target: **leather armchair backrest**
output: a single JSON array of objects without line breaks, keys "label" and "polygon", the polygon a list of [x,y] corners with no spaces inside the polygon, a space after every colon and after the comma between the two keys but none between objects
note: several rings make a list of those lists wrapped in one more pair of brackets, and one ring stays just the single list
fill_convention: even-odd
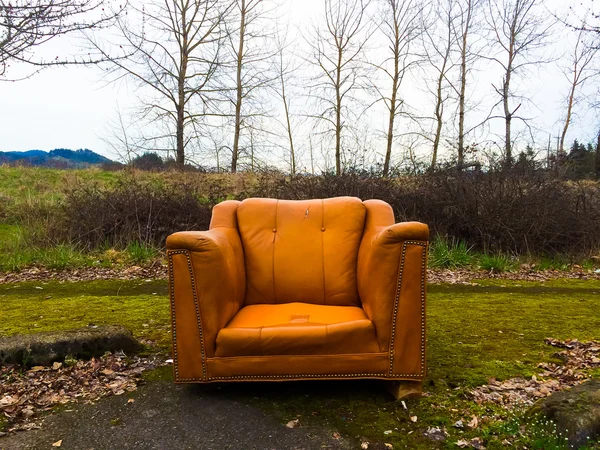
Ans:
[{"label": "leather armchair backrest", "polygon": [[237,208],[238,226],[244,250],[246,273],[246,304],[303,302],[316,304],[360,306],[357,288],[357,263],[358,251],[365,224],[366,209],[361,200],[353,197],[340,197],[331,199],[294,201],[269,199],[245,199]]}]

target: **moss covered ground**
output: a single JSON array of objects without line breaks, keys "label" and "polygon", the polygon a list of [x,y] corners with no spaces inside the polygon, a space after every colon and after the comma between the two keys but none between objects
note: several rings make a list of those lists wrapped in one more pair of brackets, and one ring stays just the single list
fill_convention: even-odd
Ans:
[{"label": "moss covered ground", "polygon": [[[491,378],[504,379],[519,376],[530,376],[538,372],[537,363],[544,361],[559,361],[553,358],[554,349],[542,342],[547,336],[561,339],[576,338],[581,340],[600,339],[600,281],[552,281],[541,283],[502,281],[480,281],[473,286],[451,285],[433,285],[429,287],[427,315],[428,321],[428,375],[425,387],[428,397],[406,402],[407,409],[399,402],[394,402],[379,381],[349,381],[236,384],[206,388],[219,390],[219,394],[260,405],[286,422],[298,418],[301,424],[320,424],[358,439],[392,444],[394,448],[429,449],[454,447],[458,439],[480,437],[488,449],[509,448],[501,442],[507,438],[513,448],[552,449],[567,448],[540,423],[527,420],[521,415],[512,416],[495,406],[475,404],[465,395],[469,388],[485,383]],[[167,351],[169,346],[169,317],[166,281],[97,281],[84,283],[21,283],[0,285],[0,336],[56,329],[65,329],[94,324],[121,324],[131,329],[136,337],[156,341],[156,350]],[[430,427],[444,427],[450,435],[445,442],[435,442],[422,435]],[[461,418],[466,424],[474,414],[481,423],[476,430],[454,428],[453,424]],[[148,375],[150,379],[170,379],[170,369]]]}]

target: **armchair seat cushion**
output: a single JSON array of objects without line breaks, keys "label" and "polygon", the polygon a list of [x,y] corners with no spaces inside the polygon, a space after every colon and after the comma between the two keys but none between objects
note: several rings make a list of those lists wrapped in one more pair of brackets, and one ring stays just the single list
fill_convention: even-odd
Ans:
[{"label": "armchair seat cushion", "polygon": [[319,354],[323,355],[375,353],[380,351],[373,323],[368,318],[362,308],[351,306],[334,306],[295,302],[278,304],[257,304],[245,306],[237,313],[226,327],[221,329],[217,335],[215,357],[242,356],[291,355],[310,355]]}]

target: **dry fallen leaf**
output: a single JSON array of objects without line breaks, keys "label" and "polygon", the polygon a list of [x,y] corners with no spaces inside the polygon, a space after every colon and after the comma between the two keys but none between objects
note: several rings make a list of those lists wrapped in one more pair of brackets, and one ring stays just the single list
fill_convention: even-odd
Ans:
[{"label": "dry fallen leaf", "polygon": [[60,440],[55,442],[52,445],[52,447],[60,447],[62,446],[62,442],[64,441]]},{"label": "dry fallen leaf", "polygon": [[469,443],[471,447],[477,450],[486,450],[486,448],[483,444],[483,442],[480,438],[476,437],[474,438],[472,438]]},{"label": "dry fallen leaf", "polygon": [[472,420],[468,422],[467,426],[470,428],[474,429],[478,427],[478,419],[474,414],[472,417]]},{"label": "dry fallen leaf", "polygon": [[367,450],[369,447],[369,442],[365,441],[364,440],[361,444],[361,449],[363,450]]},{"label": "dry fallen leaf", "polygon": [[[163,360],[156,357],[142,358],[135,356],[130,359],[123,354],[106,354],[101,358],[95,358],[89,361],[75,361],[70,365],[55,363],[47,367],[37,366],[26,372],[22,372],[18,366],[7,364],[0,366],[0,416],[7,418],[7,433],[40,427],[35,421],[40,412],[47,411],[57,405],[79,401],[92,402],[108,395],[119,395],[135,391],[144,371],[164,364]],[[115,385],[108,386],[106,376],[100,372],[108,370],[115,371]]]},{"label": "dry fallen leaf", "polygon": [[341,438],[341,435],[337,432],[333,432],[332,437],[337,440]]},{"label": "dry fallen leaf", "polygon": [[299,426],[299,419],[295,419],[290,421],[286,424],[286,427],[291,428],[295,428]]},{"label": "dry fallen leaf", "polygon": [[393,445],[390,443],[385,443],[385,445],[384,443],[385,447],[389,449],[393,449]]},{"label": "dry fallen leaf", "polygon": [[460,448],[466,448],[470,446],[469,442],[463,439],[461,439],[456,442],[456,446],[457,446]]},{"label": "dry fallen leaf", "polygon": [[470,392],[472,399],[479,404],[486,402],[495,403],[510,409],[518,406],[531,405],[541,398],[547,397],[553,393],[579,384],[589,378],[584,369],[600,367],[600,360],[595,356],[598,345],[598,341],[582,342],[575,339],[563,341],[551,338],[546,338],[545,343],[551,346],[564,349],[555,355],[563,360],[564,364],[548,363],[539,363],[537,367],[544,370],[539,375],[528,378],[514,378],[500,382],[490,378],[489,384],[478,387]]},{"label": "dry fallen leaf", "polygon": [[135,399],[131,398],[129,399],[128,399],[127,403],[134,403],[135,401]]},{"label": "dry fallen leaf", "polygon": [[410,420],[414,423],[416,423],[418,419],[419,418],[415,415],[416,416],[410,416]]}]

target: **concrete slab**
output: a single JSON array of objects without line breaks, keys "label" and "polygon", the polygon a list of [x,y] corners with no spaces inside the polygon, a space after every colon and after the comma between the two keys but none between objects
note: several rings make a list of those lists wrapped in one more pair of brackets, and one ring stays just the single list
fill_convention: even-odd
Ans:
[{"label": "concrete slab", "polygon": [[115,396],[107,398],[93,405],[66,405],[65,410],[53,414],[45,419],[42,429],[18,433],[0,438],[0,450],[53,449],[52,444],[62,440],[60,448],[70,450],[125,450],[130,449],[167,450],[200,449],[204,450],[239,449],[347,449],[360,448],[359,443],[342,437],[335,440],[331,430],[300,427],[288,428],[278,420],[259,409],[223,394],[218,387],[202,385],[176,385],[167,381],[154,381],[140,387],[132,397],[135,401],[129,402],[127,396]]}]

